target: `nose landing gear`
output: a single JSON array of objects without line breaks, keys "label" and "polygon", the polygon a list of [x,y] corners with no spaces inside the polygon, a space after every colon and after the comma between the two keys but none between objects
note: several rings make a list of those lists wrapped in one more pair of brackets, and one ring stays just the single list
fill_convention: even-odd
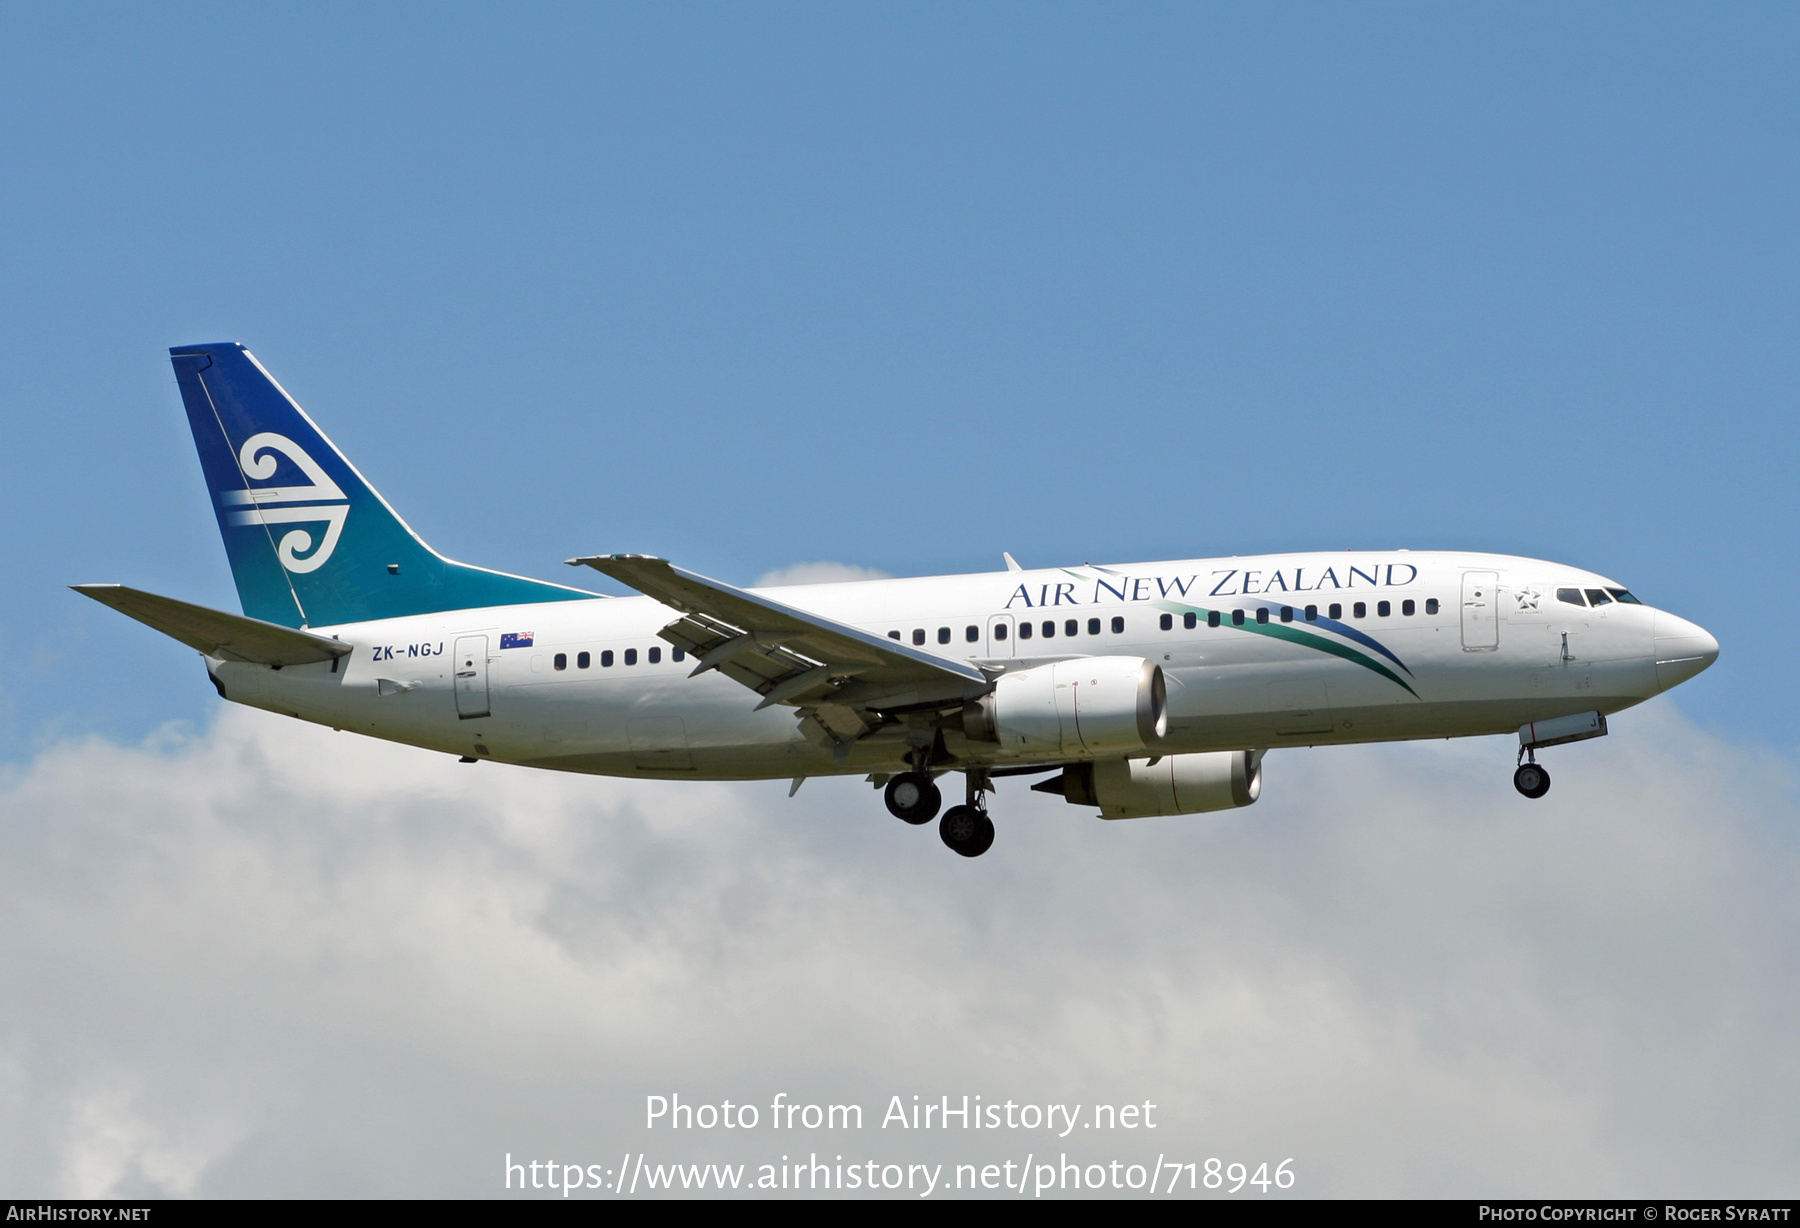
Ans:
[{"label": "nose landing gear", "polygon": [[1521,761],[1514,774],[1514,784],[1519,793],[1530,799],[1542,798],[1549,791],[1551,782],[1549,772],[1535,761],[1536,746],[1526,743],[1521,746],[1519,754]]},{"label": "nose landing gear", "polygon": [[1535,752],[1539,749],[1606,736],[1608,729],[1605,715],[1596,709],[1591,711],[1526,723],[1519,730],[1519,763],[1514,776],[1515,787],[1525,797],[1535,799],[1543,797],[1550,789],[1550,776],[1544,768],[1536,763]]},{"label": "nose landing gear", "polygon": [[1549,790],[1551,782],[1549,774],[1542,766],[1531,761],[1520,765],[1515,772],[1514,779],[1515,788],[1524,796],[1531,799],[1542,798]]}]

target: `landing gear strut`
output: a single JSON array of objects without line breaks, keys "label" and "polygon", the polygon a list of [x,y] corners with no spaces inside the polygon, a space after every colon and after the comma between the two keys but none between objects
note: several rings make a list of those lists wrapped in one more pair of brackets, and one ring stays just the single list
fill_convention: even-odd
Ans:
[{"label": "landing gear strut", "polygon": [[995,828],[985,809],[984,793],[992,786],[985,770],[969,769],[966,773],[968,799],[965,804],[953,807],[940,819],[939,834],[946,846],[961,856],[973,858],[985,853],[994,843]]}]

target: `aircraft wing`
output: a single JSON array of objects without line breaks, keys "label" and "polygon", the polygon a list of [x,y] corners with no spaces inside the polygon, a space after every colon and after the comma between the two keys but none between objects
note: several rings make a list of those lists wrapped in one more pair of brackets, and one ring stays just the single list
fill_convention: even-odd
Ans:
[{"label": "aircraft wing", "polygon": [[116,584],[83,584],[71,588],[209,656],[234,661],[268,665],[276,667],[326,661],[349,654],[354,648],[334,639],[256,619],[235,615]]},{"label": "aircraft wing", "polygon": [[567,560],[570,565],[587,565],[684,614],[659,632],[660,638],[698,657],[695,674],[715,669],[764,697],[759,708],[781,703],[799,707],[898,707],[956,702],[985,690],[990,678],[970,663],[935,656],[899,642],[688,572],[654,556],[602,555]]}]

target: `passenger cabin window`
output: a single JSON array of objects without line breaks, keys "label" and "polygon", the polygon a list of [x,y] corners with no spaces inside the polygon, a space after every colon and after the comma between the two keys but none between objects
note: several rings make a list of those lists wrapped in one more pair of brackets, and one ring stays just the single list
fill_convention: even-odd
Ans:
[{"label": "passenger cabin window", "polygon": [[1245,622],[1245,613],[1241,608],[1232,610],[1232,622],[1234,626],[1243,626]]},{"label": "passenger cabin window", "polygon": [[1367,607],[1365,602],[1357,602],[1353,604],[1353,617],[1360,619],[1366,617],[1367,613]]},{"label": "passenger cabin window", "polygon": [[686,655],[683,649],[679,648],[674,648],[671,653],[671,659],[675,662],[682,662]]},{"label": "passenger cabin window", "polygon": [[[1019,625],[1019,639],[1031,639],[1033,635],[1033,624],[1028,621],[1022,621]],[[1004,638],[1004,634],[998,634],[1004,632],[1004,624],[997,624],[996,631],[999,638]]]},{"label": "passenger cabin window", "polygon": [[1053,638],[1056,633],[1056,625],[1054,621],[1045,620],[1042,624],[1041,631],[1043,638]]},{"label": "passenger cabin window", "polygon": [[624,650],[623,659],[624,666],[634,666],[637,662],[638,653],[636,648]]},{"label": "passenger cabin window", "polygon": [[1111,631],[1115,634],[1122,634],[1125,629],[1125,618],[1116,616],[1111,619]]},{"label": "passenger cabin window", "polygon": [[553,668],[558,671],[567,670],[568,660],[566,653],[556,653],[553,658]]},{"label": "passenger cabin window", "polygon": [[611,650],[603,650],[601,654],[601,667],[608,668],[614,666],[614,652]]},{"label": "passenger cabin window", "polygon": [[1172,630],[1173,626],[1173,618],[1172,614],[1165,613],[1160,616],[1159,623],[1160,630],[1167,631]]},{"label": "passenger cabin window", "polygon": [[1259,607],[1256,613],[1256,622],[1260,625],[1266,625],[1269,621],[1269,609],[1266,607]]},{"label": "passenger cabin window", "polygon": [[902,638],[900,630],[890,630],[887,634],[889,638],[899,642]]},{"label": "passenger cabin window", "polygon": [[926,633],[924,629],[914,629],[912,633],[912,643],[916,646],[923,646],[926,642]]},{"label": "passenger cabin window", "polygon": [[1328,618],[1335,621],[1341,619],[1343,611],[1341,603],[1332,603],[1328,609]]},{"label": "passenger cabin window", "polygon": [[[1008,629],[1004,622],[994,624],[993,634],[995,641],[1003,641],[1007,639]],[[1020,628],[1022,638],[1030,638],[1030,623],[1023,623]],[[974,632],[977,628],[971,627],[969,631]]]},{"label": "passenger cabin window", "polygon": [[1183,624],[1185,629],[1192,630],[1196,628],[1198,620],[1196,612],[1190,611],[1183,614]]},{"label": "passenger cabin window", "polygon": [[1557,598],[1559,602],[1585,607],[1586,603],[1583,598],[1581,590],[1577,588],[1557,588]]},{"label": "passenger cabin window", "polygon": [[1426,600],[1425,611],[1428,615],[1434,615],[1438,613],[1440,608],[1439,600],[1435,598],[1431,598]]},{"label": "passenger cabin window", "polygon": [[1221,615],[1219,611],[1210,611],[1208,615],[1208,624],[1209,628],[1218,628],[1221,624]]},{"label": "passenger cabin window", "polygon": [[1613,603],[1611,598],[1603,589],[1586,589],[1585,593],[1591,606],[1596,607]]},{"label": "passenger cabin window", "polygon": [[1286,606],[1282,606],[1280,612],[1280,618],[1283,623],[1291,623],[1294,619],[1294,611],[1292,607]]},{"label": "passenger cabin window", "polygon": [[1384,600],[1377,603],[1377,613],[1379,617],[1390,617],[1392,610],[1391,602]]},{"label": "passenger cabin window", "polygon": [[591,656],[589,652],[583,651],[577,655],[577,668],[584,670],[589,668],[591,664]]},{"label": "passenger cabin window", "polygon": [[1620,588],[1609,588],[1605,590],[1612,595],[1618,602],[1625,604],[1643,604],[1627,590]]},{"label": "passenger cabin window", "polygon": [[1087,629],[1089,635],[1097,635],[1101,633],[1101,620],[1097,618],[1089,618]]},{"label": "passenger cabin window", "polygon": [[1079,633],[1079,620],[1069,619],[1064,622],[1063,632],[1065,636],[1073,637]]},{"label": "passenger cabin window", "polygon": [[1411,599],[1403,600],[1401,609],[1403,616],[1413,616],[1416,611],[1416,606],[1415,601]]},{"label": "passenger cabin window", "polygon": [[1304,612],[1306,621],[1311,622],[1317,621],[1318,615],[1318,607],[1315,605],[1307,605]]},{"label": "passenger cabin window", "polygon": [[937,642],[941,645],[948,645],[951,641],[951,628],[947,627],[940,627],[937,631]]},{"label": "passenger cabin window", "polygon": [[661,655],[661,647],[652,647],[648,650],[647,657],[648,663],[660,663]]},{"label": "passenger cabin window", "polygon": [[[980,637],[980,629],[978,625],[967,625],[965,631],[965,640],[969,643],[977,643]],[[996,638],[1005,638],[1003,634]]]}]

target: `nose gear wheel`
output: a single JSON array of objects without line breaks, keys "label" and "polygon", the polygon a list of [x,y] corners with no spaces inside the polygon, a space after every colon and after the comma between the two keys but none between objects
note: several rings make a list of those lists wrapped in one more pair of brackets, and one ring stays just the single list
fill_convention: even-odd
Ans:
[{"label": "nose gear wheel", "polygon": [[1534,762],[1529,762],[1518,766],[1514,776],[1514,787],[1525,797],[1533,799],[1542,798],[1550,789],[1550,776],[1542,766]]}]

